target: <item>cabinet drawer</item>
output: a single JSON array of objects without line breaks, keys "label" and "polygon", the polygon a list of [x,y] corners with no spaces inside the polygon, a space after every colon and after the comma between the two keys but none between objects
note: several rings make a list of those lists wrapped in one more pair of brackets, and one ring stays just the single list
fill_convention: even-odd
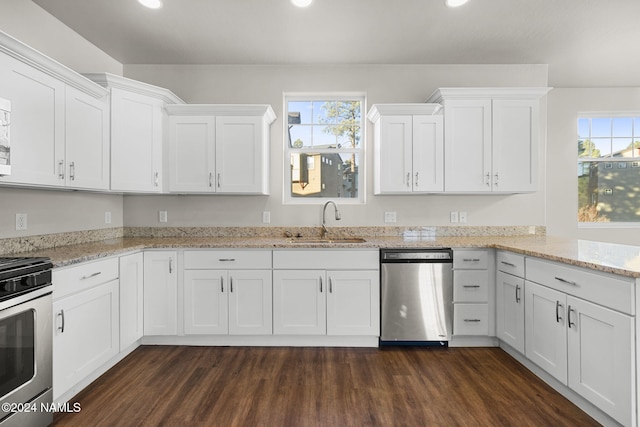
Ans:
[{"label": "cabinet drawer", "polygon": [[496,265],[498,270],[520,277],[524,277],[525,273],[525,259],[523,255],[516,254],[509,252],[498,251],[496,258]]},{"label": "cabinet drawer", "polygon": [[454,250],[453,269],[488,269],[488,254],[487,250]]},{"label": "cabinet drawer", "polygon": [[273,256],[273,268],[280,269],[347,269],[351,270],[364,269],[379,270],[379,250],[373,250],[331,249],[321,250],[308,250],[300,249],[298,250],[288,250],[274,251]]},{"label": "cabinet drawer", "polygon": [[456,270],[453,275],[453,288],[454,302],[488,302],[488,292],[489,274],[487,270]]},{"label": "cabinet drawer", "polygon": [[184,269],[270,269],[272,266],[272,252],[268,250],[206,250],[200,251],[190,250],[184,252]]},{"label": "cabinet drawer", "polygon": [[488,318],[488,304],[454,304],[454,311],[453,334],[456,335],[480,335],[487,336],[489,333]]},{"label": "cabinet drawer", "polygon": [[633,280],[608,274],[565,265],[549,261],[531,258],[526,258],[526,276],[527,280],[538,283],[571,295],[629,314],[635,315],[634,300],[634,285]]},{"label": "cabinet drawer", "polygon": [[52,281],[54,285],[54,289],[53,298],[54,300],[73,293],[93,287],[97,285],[119,278],[119,262],[118,258],[110,258],[103,260],[85,263],[59,269],[54,269],[52,273]]}]

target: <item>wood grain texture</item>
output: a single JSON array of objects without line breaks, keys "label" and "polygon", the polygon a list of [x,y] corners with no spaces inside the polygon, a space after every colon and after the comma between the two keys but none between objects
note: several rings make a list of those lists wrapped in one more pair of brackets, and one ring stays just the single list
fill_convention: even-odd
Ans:
[{"label": "wood grain texture", "polygon": [[600,425],[500,349],[494,348],[389,348],[377,349],[343,348],[291,348],[144,346],[139,348],[74,398],[82,407],[79,413],[55,414],[54,426],[156,426],[160,425],[203,426],[536,426],[595,426]]}]

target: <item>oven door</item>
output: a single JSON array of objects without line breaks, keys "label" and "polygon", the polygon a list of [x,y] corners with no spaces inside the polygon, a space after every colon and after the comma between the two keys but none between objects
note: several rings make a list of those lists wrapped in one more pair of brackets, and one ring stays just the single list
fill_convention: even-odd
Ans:
[{"label": "oven door", "polygon": [[[0,405],[6,403],[28,403],[52,388],[52,301],[51,288],[50,286],[5,302],[0,307]],[[0,420],[8,415],[5,411],[0,411]],[[11,306],[4,308],[8,303],[15,303]]]}]

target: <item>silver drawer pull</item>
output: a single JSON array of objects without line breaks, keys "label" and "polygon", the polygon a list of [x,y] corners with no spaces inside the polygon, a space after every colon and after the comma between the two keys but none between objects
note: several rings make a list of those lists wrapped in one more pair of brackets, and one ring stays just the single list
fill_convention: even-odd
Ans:
[{"label": "silver drawer pull", "polygon": [[504,261],[501,261],[501,264],[511,267],[516,267],[516,265],[512,263]]},{"label": "silver drawer pull", "polygon": [[64,311],[62,308],[59,313],[58,316],[61,317],[61,326],[58,327],[58,330],[60,330],[60,333],[64,333],[65,325],[65,318]]},{"label": "silver drawer pull", "polygon": [[218,262],[233,262],[237,260],[233,258],[222,258],[218,260],[220,261]]},{"label": "silver drawer pull", "polygon": [[480,285],[463,285],[463,288],[480,288]]},{"label": "silver drawer pull", "polygon": [[101,272],[95,272],[95,273],[81,277],[80,280],[84,280],[95,277],[101,274]]},{"label": "silver drawer pull", "polygon": [[579,285],[575,282],[564,279],[556,276],[555,279],[563,283],[565,283],[573,286],[577,286]]},{"label": "silver drawer pull", "polygon": [[481,319],[464,319],[464,322],[471,323],[476,323],[481,322]]},{"label": "silver drawer pull", "polygon": [[464,258],[463,261],[466,262],[478,262],[481,260],[478,258]]}]

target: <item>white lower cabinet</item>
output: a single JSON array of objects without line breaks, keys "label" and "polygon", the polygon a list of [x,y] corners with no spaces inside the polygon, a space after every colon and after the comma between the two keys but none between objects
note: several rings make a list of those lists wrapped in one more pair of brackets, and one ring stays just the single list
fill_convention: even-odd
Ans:
[{"label": "white lower cabinet", "polygon": [[[542,261],[527,259],[527,277],[534,277],[545,282],[545,286],[526,280],[525,285],[525,317],[526,357],[620,423],[626,426],[633,425],[635,406],[633,399],[635,395],[635,337],[634,318],[630,315],[579,298],[580,294],[591,295],[595,283],[618,279],[608,276],[603,276]],[[600,290],[609,294],[624,293],[625,283],[611,282],[611,287]],[[613,305],[624,305],[622,298],[619,302],[614,301]],[[616,291],[615,286],[623,288]]]},{"label": "white lower cabinet", "polygon": [[144,331],[143,315],[144,303],[143,297],[144,277],[144,261],[143,252],[132,254],[119,257],[119,268],[120,284],[119,297],[120,311],[119,315],[120,319],[120,351],[123,351],[143,337]]},{"label": "white lower cabinet", "polygon": [[525,291],[524,279],[499,271],[496,274],[496,334],[499,339],[506,343],[519,352],[524,354],[525,350],[525,305],[524,301]]},{"label": "white lower cabinet", "polygon": [[177,307],[178,278],[177,271],[177,251],[144,251],[144,335],[176,335],[178,326]]},{"label": "white lower cabinet", "polygon": [[311,335],[326,335],[326,274],[324,270],[277,270],[273,272],[274,286],[273,297],[274,309],[274,334]]},{"label": "white lower cabinet", "polygon": [[185,334],[212,334],[257,335],[272,334],[272,303],[271,270],[184,270],[184,322]]},{"label": "white lower cabinet", "polygon": [[453,336],[495,336],[495,326],[493,320],[493,304],[495,289],[492,282],[492,271],[488,267],[493,256],[492,251],[485,249],[455,249],[453,264],[453,304],[454,308],[453,325]]}]

